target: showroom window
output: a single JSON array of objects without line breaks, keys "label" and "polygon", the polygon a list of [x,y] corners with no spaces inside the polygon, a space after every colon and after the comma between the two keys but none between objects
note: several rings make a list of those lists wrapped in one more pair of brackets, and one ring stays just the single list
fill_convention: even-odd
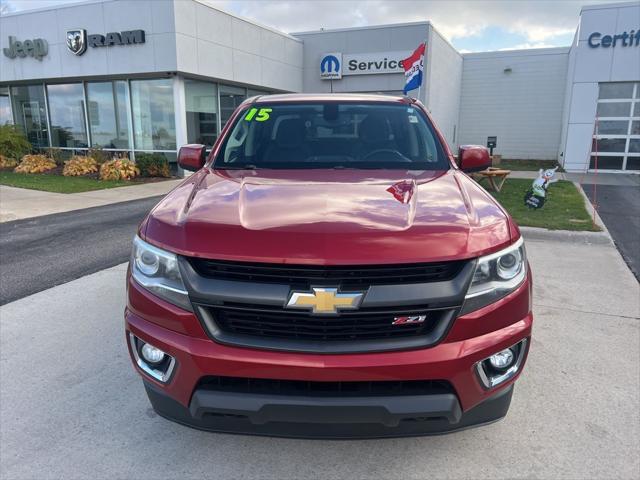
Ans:
[{"label": "showroom window", "polygon": [[129,149],[129,136],[130,132],[127,95],[127,86],[126,81],[108,81],[86,83],[88,117],[92,147],[123,150]]},{"label": "showroom window", "polygon": [[69,148],[86,148],[88,145],[86,126],[85,105],[83,86],[80,82],[73,84],[59,84],[47,86],[47,93],[51,131],[51,139],[53,147]]},{"label": "showroom window", "polygon": [[13,120],[11,106],[9,92],[9,87],[0,87],[0,125],[4,125],[8,123],[13,123]]},{"label": "showroom window", "polygon": [[597,107],[597,118],[596,128],[593,140],[590,164],[590,169],[609,170],[640,170],[640,82],[619,82],[617,83],[602,83],[599,87],[599,97]]},{"label": "showroom window", "polygon": [[217,85],[212,83],[193,80],[185,80],[186,119],[187,127],[187,139],[188,143],[204,144],[210,149],[215,142],[218,135],[218,92]]},{"label": "showroom window", "polygon": [[225,128],[224,127],[237,107],[247,98],[245,88],[225,85],[220,85],[220,106],[221,128]]},{"label": "showroom window", "polygon": [[13,106],[14,118],[14,122],[22,128],[30,143],[35,147],[40,147],[45,148],[49,146],[46,109],[44,91],[44,87],[41,83],[40,85],[33,85],[17,86],[11,87],[11,97]]},{"label": "showroom window", "polygon": [[130,81],[134,137],[136,150],[149,151],[157,150],[164,151],[176,151],[176,136],[173,95],[173,85],[171,79],[155,79],[153,80],[134,80]]}]

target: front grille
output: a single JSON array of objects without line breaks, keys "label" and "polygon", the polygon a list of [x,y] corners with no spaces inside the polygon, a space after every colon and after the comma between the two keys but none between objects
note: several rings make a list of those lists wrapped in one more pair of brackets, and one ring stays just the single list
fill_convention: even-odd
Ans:
[{"label": "front grille", "polygon": [[[285,311],[281,309],[253,308],[245,305],[233,307],[226,305],[222,307],[207,307],[214,321],[222,331],[235,334],[287,339],[314,341],[343,341],[385,339],[420,336],[428,333],[447,311],[441,310],[375,310],[348,312],[344,311],[338,316],[321,316],[305,313]],[[426,315],[426,320],[422,323],[396,325],[392,324],[396,316],[412,316],[414,315]]]},{"label": "front grille", "polygon": [[285,265],[280,264],[231,262],[196,258],[189,258],[189,262],[198,273],[207,278],[252,282],[285,284],[298,287],[308,287],[312,285],[339,285],[343,288],[360,288],[372,285],[390,285],[416,283],[425,283],[450,280],[458,274],[466,262],[460,261],[403,265],[341,266]]},{"label": "front grille", "polygon": [[286,380],[217,376],[203,377],[196,388],[200,389],[225,392],[296,396],[310,396],[314,397],[325,396],[387,396],[410,395],[428,395],[454,393],[453,388],[449,382],[442,380],[381,381],[347,381],[321,382],[301,380]]}]

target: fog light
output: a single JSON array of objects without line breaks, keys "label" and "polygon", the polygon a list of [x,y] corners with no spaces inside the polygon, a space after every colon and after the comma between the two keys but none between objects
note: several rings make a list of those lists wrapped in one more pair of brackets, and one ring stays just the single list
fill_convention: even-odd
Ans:
[{"label": "fog light", "polygon": [[508,348],[497,353],[489,357],[489,362],[493,368],[500,370],[506,369],[513,363],[515,356],[512,350]]},{"label": "fog light", "polygon": [[482,386],[486,389],[490,389],[507,381],[517,375],[521,368],[525,358],[527,350],[527,339],[524,339],[507,349],[505,349],[490,356],[481,361],[476,363],[475,368]]},{"label": "fog light", "polygon": [[141,349],[141,354],[145,361],[151,364],[156,365],[162,362],[165,357],[165,353],[161,350],[145,342]]}]

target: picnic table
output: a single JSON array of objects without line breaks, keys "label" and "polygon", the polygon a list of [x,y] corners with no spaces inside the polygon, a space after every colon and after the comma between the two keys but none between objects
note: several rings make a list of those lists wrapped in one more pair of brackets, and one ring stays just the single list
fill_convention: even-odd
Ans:
[{"label": "picnic table", "polygon": [[484,179],[488,180],[491,189],[492,189],[496,192],[500,192],[503,185],[506,180],[507,176],[511,173],[511,170],[502,169],[497,167],[490,167],[486,169],[478,172],[473,173],[474,179],[479,183]]}]

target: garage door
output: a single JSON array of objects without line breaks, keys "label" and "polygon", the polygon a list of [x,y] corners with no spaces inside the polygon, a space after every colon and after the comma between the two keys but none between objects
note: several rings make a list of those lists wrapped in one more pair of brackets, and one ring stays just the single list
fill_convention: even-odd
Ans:
[{"label": "garage door", "polygon": [[597,154],[597,170],[632,171],[640,171],[640,82],[618,82],[614,83],[600,83],[599,88],[599,98],[597,108],[597,119],[595,133],[593,139],[590,169],[596,169],[596,152]]}]

